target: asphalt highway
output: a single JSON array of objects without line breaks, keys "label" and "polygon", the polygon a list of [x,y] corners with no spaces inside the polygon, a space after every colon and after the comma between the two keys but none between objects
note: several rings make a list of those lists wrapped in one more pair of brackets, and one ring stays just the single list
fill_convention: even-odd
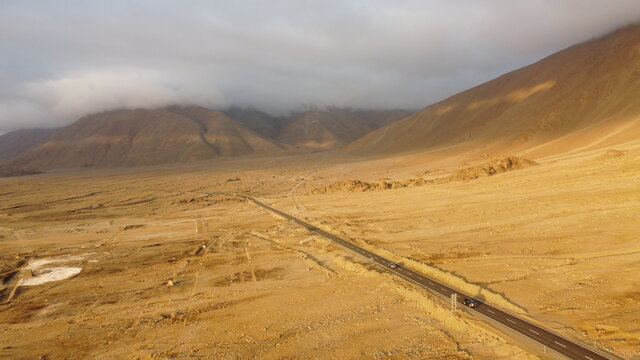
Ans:
[{"label": "asphalt highway", "polygon": [[[472,308],[466,308],[472,313],[478,313],[499,323],[529,338],[550,349],[571,359],[592,360],[613,360],[619,358],[611,355],[607,355],[604,351],[596,350],[563,337],[510,313],[478,300],[479,306]],[[432,292],[443,297],[450,298],[452,294],[456,294],[458,305],[464,307],[463,300],[472,297],[415,271],[398,264],[393,267],[393,262],[326,231],[263,203],[249,196],[234,194],[234,196],[241,197],[286,219],[306,228],[310,231],[330,240],[351,251],[369,259],[389,272]]]}]

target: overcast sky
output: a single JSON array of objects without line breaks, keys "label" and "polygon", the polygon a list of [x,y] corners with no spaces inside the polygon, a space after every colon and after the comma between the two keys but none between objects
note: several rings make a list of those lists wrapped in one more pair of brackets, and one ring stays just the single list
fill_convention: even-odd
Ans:
[{"label": "overcast sky", "polygon": [[387,0],[258,0],[210,1],[164,0],[54,1],[0,0],[0,133],[24,127],[50,127],[68,124],[87,113],[123,107],[151,107],[186,103],[221,108],[231,105],[252,106],[272,112],[284,112],[311,105],[419,109],[455,93],[537,60],[565,47],[640,20],[640,1],[636,0]]}]

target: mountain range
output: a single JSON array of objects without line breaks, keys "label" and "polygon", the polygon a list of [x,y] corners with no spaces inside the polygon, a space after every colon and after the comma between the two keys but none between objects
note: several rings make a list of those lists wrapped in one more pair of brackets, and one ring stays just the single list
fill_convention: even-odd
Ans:
[{"label": "mountain range", "polygon": [[0,136],[1,170],[5,175],[30,173],[54,169],[89,167],[112,167],[135,166],[190,162],[221,157],[230,157],[251,154],[273,154],[296,151],[328,150],[344,145],[378,127],[406,116],[408,112],[399,110],[387,111],[357,110],[338,108],[316,109],[278,118],[254,109],[232,108],[226,112],[217,111],[197,106],[171,106],[158,109],[117,110],[88,115],[61,129],[43,129],[19,130]]},{"label": "mountain range", "polygon": [[452,96],[412,114],[402,110],[375,111],[338,108],[311,109],[294,113],[285,117],[274,117],[255,109],[231,108],[223,112],[196,106],[173,106],[157,109],[114,110],[85,116],[69,126],[56,130],[21,130],[0,136],[0,172],[6,175],[65,168],[131,166],[186,162],[252,154],[278,154],[286,152],[340,149],[344,156],[364,157],[445,151],[456,153],[491,154],[519,153],[535,158],[566,152],[610,146],[638,139],[640,134],[640,25],[632,25],[604,36],[575,45],[534,63]]}]

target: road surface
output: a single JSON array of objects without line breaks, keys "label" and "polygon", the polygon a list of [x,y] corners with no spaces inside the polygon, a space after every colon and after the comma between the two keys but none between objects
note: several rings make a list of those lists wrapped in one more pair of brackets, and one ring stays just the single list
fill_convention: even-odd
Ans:
[{"label": "road surface", "polygon": [[[480,302],[479,306],[475,308],[468,308],[470,312],[475,312],[483,315],[571,359],[590,360],[615,360],[620,358],[610,355],[605,355],[605,351],[596,350],[570,340],[507,312],[488,304]],[[388,266],[394,262],[373,253],[335,235],[318,228],[308,223],[245,195],[233,194],[235,196],[241,197],[286,219],[302,226],[310,231],[330,240],[347,249],[369,259],[389,272],[432,292],[450,299],[452,294],[456,294],[459,305],[464,306],[463,301],[470,296],[417,272],[399,264],[393,268]]]}]

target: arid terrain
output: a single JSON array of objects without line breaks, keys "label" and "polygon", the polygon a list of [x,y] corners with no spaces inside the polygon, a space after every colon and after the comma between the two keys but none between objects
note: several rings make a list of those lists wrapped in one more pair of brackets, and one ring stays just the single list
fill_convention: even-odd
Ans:
[{"label": "arid terrain", "polygon": [[[487,303],[574,340],[612,353],[625,360],[640,359],[640,27],[636,24],[569,48],[410,114],[402,110],[355,110],[348,108],[309,108],[281,119],[250,108],[231,108],[225,112],[189,105],[114,110],[87,115],[58,130],[17,130],[0,138],[0,199],[0,359],[156,359],[179,358],[228,359],[514,359],[559,358],[545,347],[503,327],[495,328],[466,308],[453,310],[446,301],[395,275],[390,269],[412,269]],[[385,258],[383,267],[309,231],[284,214],[277,215],[242,197],[247,195],[312,225],[308,229],[328,231]]]},{"label": "arid terrain", "polygon": [[[478,290],[477,297],[520,313],[571,338],[593,343],[631,359],[640,358],[638,232],[637,210],[640,206],[640,144],[634,141],[622,147],[537,159],[537,165],[475,179],[459,179],[449,176],[470,165],[458,159],[431,163],[412,156],[375,161],[341,160],[329,152],[277,158],[240,158],[167,167],[67,172],[1,179],[0,258],[4,282],[0,307],[1,357],[18,359],[109,358],[375,358],[492,359],[534,358],[536,351],[460,311],[452,315],[446,302],[386,273],[341,248],[230,194],[238,192],[253,195],[276,207],[458,287]],[[394,181],[415,177],[446,180],[405,187],[351,191],[345,188],[316,195],[313,190],[344,180]],[[20,287],[59,267],[78,267],[83,270],[69,279]]]},{"label": "arid terrain", "polygon": [[29,270],[34,261],[51,260],[55,266],[82,267],[82,271],[73,278],[34,286],[21,286],[1,308],[2,340],[1,356],[9,358],[168,358],[358,358],[496,358],[529,357],[521,349],[509,344],[478,321],[466,316],[451,316],[442,301],[389,276],[322,239],[314,237],[299,228],[239,199],[215,193],[240,191],[281,199],[294,192],[307,167],[272,167],[255,170],[242,170],[249,164],[229,162],[221,170],[185,169],[178,171],[156,169],[141,173],[113,175],[85,173],[2,179],[2,271],[5,278],[4,301],[20,280],[36,278],[42,269]]}]

